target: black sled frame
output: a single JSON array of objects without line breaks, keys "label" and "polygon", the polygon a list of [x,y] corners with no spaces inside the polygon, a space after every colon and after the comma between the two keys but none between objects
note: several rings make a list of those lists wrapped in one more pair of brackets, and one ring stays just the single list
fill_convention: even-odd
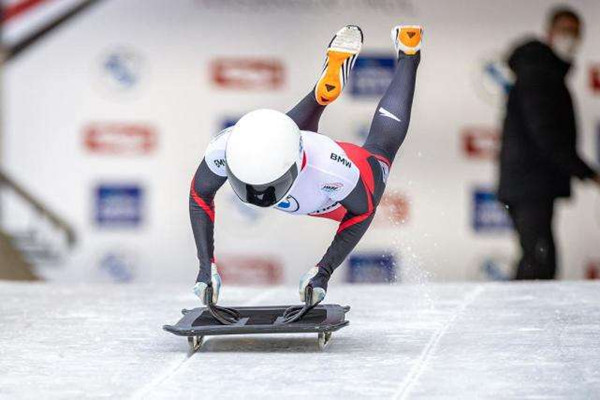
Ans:
[{"label": "black sled frame", "polygon": [[303,306],[271,306],[226,308],[214,305],[211,301],[212,297],[212,290],[207,290],[207,307],[202,307],[189,310],[182,310],[183,317],[174,325],[164,325],[162,329],[173,334],[188,337],[191,352],[198,350],[201,346],[204,336],[248,334],[314,333],[318,333],[319,347],[323,350],[329,343],[332,333],[348,325],[349,321],[345,320],[345,315],[350,309],[349,305],[344,307],[334,304],[307,306],[308,302]]}]

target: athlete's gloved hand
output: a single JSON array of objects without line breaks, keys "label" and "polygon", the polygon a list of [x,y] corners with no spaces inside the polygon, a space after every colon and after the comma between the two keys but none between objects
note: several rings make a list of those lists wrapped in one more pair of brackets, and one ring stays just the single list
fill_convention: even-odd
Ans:
[{"label": "athlete's gloved hand", "polygon": [[204,272],[202,268],[201,268],[197,278],[197,282],[193,288],[193,292],[198,296],[204,305],[207,305],[205,297],[206,290],[210,284],[213,290],[212,301],[215,305],[218,300],[221,284],[221,278],[218,273],[216,264],[212,263],[211,266],[210,271],[206,268]]},{"label": "athlete's gloved hand", "polygon": [[299,291],[300,301],[305,302],[305,292],[307,287],[311,286],[313,290],[312,291],[311,306],[320,302],[325,299],[329,278],[330,278],[329,274],[319,267],[316,266],[311,268],[300,278]]}]

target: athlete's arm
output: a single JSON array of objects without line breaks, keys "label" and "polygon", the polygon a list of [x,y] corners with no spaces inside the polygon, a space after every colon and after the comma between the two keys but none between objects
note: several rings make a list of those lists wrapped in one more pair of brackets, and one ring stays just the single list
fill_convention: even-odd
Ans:
[{"label": "athlete's arm", "polygon": [[204,159],[198,168],[192,182],[189,199],[189,209],[192,228],[197,249],[197,254],[199,261],[199,273],[197,278],[197,282],[210,283],[211,265],[214,260],[214,222],[215,218],[214,197],[218,190],[227,179],[214,173],[209,168],[205,159]]},{"label": "athlete's arm", "polygon": [[326,290],[328,281],[334,271],[345,259],[358,243],[368,229],[375,215],[375,206],[373,196],[362,181],[360,179],[353,191],[340,203],[346,208],[347,212],[340,224],[332,243],[321,260],[318,264],[318,272],[311,281],[314,287],[321,287]]},{"label": "athlete's arm", "polygon": [[229,130],[228,128],[212,139],[207,148],[204,157],[195,174],[190,189],[189,203],[190,219],[197,249],[197,254],[199,261],[199,270],[197,282],[210,283],[213,272],[211,266],[214,262],[214,225],[215,217],[214,196],[227,179],[225,164],[225,149]]}]

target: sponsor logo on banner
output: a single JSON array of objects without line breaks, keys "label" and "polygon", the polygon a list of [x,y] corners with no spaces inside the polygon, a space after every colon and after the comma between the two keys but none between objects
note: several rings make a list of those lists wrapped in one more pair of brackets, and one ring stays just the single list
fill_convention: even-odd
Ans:
[{"label": "sponsor logo on banner", "polygon": [[104,277],[109,279],[114,282],[126,283],[131,282],[135,279],[137,268],[137,258],[134,253],[120,249],[118,250],[108,251],[100,257],[98,264],[99,271]]},{"label": "sponsor logo on banner", "polygon": [[468,158],[483,159],[491,160],[496,159],[499,153],[500,143],[500,134],[498,129],[492,127],[476,126],[469,126],[462,129],[461,135],[462,139],[462,145],[464,153]]},{"label": "sponsor logo on banner", "polygon": [[591,93],[600,94],[600,64],[595,64],[590,67],[589,74],[589,82],[590,90],[593,92]]},{"label": "sponsor logo on banner", "polygon": [[368,136],[370,129],[370,124],[367,124],[361,123],[355,128],[354,133],[354,137],[362,142],[361,143],[362,145]]},{"label": "sponsor logo on banner", "polygon": [[378,207],[374,222],[375,225],[380,227],[387,226],[397,226],[401,224],[405,224],[409,221],[410,211],[410,203],[407,197],[403,194],[396,191],[390,191],[385,193]]},{"label": "sponsor logo on banner", "polygon": [[230,13],[233,12],[243,15],[262,15],[276,11],[283,11],[291,14],[312,12],[314,16],[322,12],[338,12],[338,10],[364,12],[366,7],[369,11],[377,11],[395,15],[399,13],[404,16],[409,16],[414,17],[418,11],[414,0],[355,0],[351,1],[343,0],[309,1],[271,0],[266,1],[246,0],[195,0],[193,3],[204,11],[211,10]]},{"label": "sponsor logo on banner", "polygon": [[347,281],[351,283],[384,283],[395,282],[397,278],[396,259],[394,255],[388,252],[368,252],[364,253],[356,252],[350,255],[348,259],[349,268],[348,269]]},{"label": "sponsor logo on banner", "polygon": [[585,279],[592,280],[596,280],[600,279],[600,259],[593,259],[587,261],[585,267]]},{"label": "sponsor logo on banner", "polygon": [[232,117],[228,116],[223,118],[220,126],[221,132],[226,129],[234,126],[241,117]]},{"label": "sponsor logo on banner", "polygon": [[484,259],[480,264],[481,274],[485,280],[494,281],[506,281],[511,280],[513,265],[512,261],[509,257],[499,256],[489,256]]},{"label": "sponsor logo on banner", "polygon": [[217,259],[217,263],[219,271],[224,283],[231,284],[256,285],[278,284],[282,283],[283,275],[283,267],[280,261],[272,257],[266,256],[225,256]]},{"label": "sponsor logo on banner", "polygon": [[595,206],[594,204],[595,212],[595,221],[597,226],[600,227],[600,199],[597,197],[595,201]]},{"label": "sponsor logo on banner", "polygon": [[85,146],[90,152],[102,154],[116,154],[139,155],[147,154],[155,150],[157,142],[157,135],[155,130],[151,126],[140,124],[118,123],[94,123],[87,125],[84,129],[84,142]]},{"label": "sponsor logo on banner", "polygon": [[212,79],[213,83],[220,87],[225,88],[249,90],[269,90],[278,89],[282,87],[285,81],[285,68],[281,61],[274,59],[229,58],[212,61],[211,69]]},{"label": "sponsor logo on banner", "polygon": [[498,54],[494,54],[483,58],[477,65],[475,69],[474,80],[475,90],[483,101],[495,107],[503,107],[505,102],[506,96],[511,89],[514,83],[514,75],[504,60],[502,56]]},{"label": "sponsor logo on banner", "polygon": [[473,229],[477,232],[502,232],[509,231],[513,228],[509,215],[505,208],[497,199],[495,193],[491,190],[480,188],[476,188],[473,192],[472,203],[473,201],[473,213],[472,219]]},{"label": "sponsor logo on banner", "polygon": [[597,158],[597,162],[600,163],[600,124],[599,122],[597,126],[596,139],[596,148]]},{"label": "sponsor logo on banner", "polygon": [[138,227],[143,221],[143,211],[144,191],[140,186],[127,184],[102,184],[95,188],[95,221],[98,226],[105,227]]},{"label": "sponsor logo on banner", "polygon": [[133,93],[138,89],[146,73],[146,62],[133,48],[121,47],[112,50],[101,56],[97,70],[102,89],[112,94],[118,94],[120,95]]},{"label": "sponsor logo on banner", "polygon": [[350,94],[356,97],[381,97],[387,89],[394,75],[395,61],[394,57],[385,55],[370,55],[361,55],[356,61],[350,77]]}]

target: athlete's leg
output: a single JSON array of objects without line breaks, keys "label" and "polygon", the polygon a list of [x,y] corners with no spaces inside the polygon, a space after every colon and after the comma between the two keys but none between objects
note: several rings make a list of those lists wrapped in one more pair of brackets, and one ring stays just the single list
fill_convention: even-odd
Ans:
[{"label": "athlete's leg", "polygon": [[312,91],[307,95],[291,110],[287,114],[298,126],[302,130],[317,132],[320,118],[326,107],[325,105],[320,105],[315,98],[314,91]]},{"label": "athlete's leg", "polygon": [[374,115],[368,136],[363,147],[371,152],[384,157],[391,163],[405,138],[408,130],[415,87],[417,69],[420,61],[420,43],[423,30],[419,27],[396,27],[392,32],[398,55],[398,63],[392,81],[378,105]]},{"label": "athlete's leg", "polygon": [[312,91],[299,103],[287,113],[302,130],[317,131],[320,118],[326,106],[338,98],[342,91],[349,74],[361,49],[363,40],[362,32],[358,26],[348,25],[338,31],[328,45],[323,71],[319,80]]}]

